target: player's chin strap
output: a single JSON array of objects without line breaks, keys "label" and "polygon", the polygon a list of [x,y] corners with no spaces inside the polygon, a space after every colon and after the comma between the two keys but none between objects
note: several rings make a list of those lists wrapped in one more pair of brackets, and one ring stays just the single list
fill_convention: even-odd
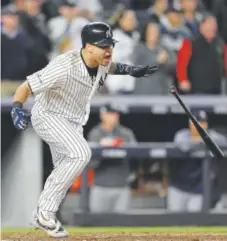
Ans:
[{"label": "player's chin strap", "polygon": [[16,108],[17,107],[22,109],[23,108],[23,104],[21,102],[17,101],[13,102],[13,107]]}]

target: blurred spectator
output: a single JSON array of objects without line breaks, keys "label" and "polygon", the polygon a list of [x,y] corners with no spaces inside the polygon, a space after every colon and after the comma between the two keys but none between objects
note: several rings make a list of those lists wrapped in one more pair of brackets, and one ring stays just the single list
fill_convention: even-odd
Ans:
[{"label": "blurred spectator", "polygon": [[2,26],[1,33],[1,79],[5,81],[8,80],[13,81],[17,80],[21,80],[21,81],[25,79],[28,72],[28,67],[29,61],[28,57],[29,47],[29,39],[20,27],[19,21],[18,12],[15,8],[11,7],[6,7],[8,8],[3,9],[1,19]]},{"label": "blurred spectator", "polygon": [[227,10],[227,1],[225,0],[217,0],[213,2],[214,6],[214,15],[215,15],[217,19],[218,27],[221,37],[224,39],[225,43],[227,43]]},{"label": "blurred spectator", "polygon": [[[117,22],[122,15],[123,11],[128,8],[127,4],[122,0],[116,1],[112,0],[108,0],[107,2],[112,2],[112,8],[106,11],[103,11],[102,13],[102,17],[104,22],[106,21],[110,26],[115,27]],[[136,18],[138,17],[136,13],[139,13],[137,12],[139,11],[135,12],[136,16]],[[102,0],[105,1],[105,2],[107,1],[106,0]]]},{"label": "blurred spectator", "polygon": [[144,33],[142,37],[143,44],[138,44],[135,49],[134,55],[136,64],[146,65],[148,63],[152,65],[158,65],[160,70],[153,75],[149,77],[144,77],[136,80],[135,90],[135,94],[142,94],[142,95],[146,94],[150,95],[154,94],[159,95],[168,95],[168,90],[172,83],[172,81],[170,73],[174,73],[175,69],[176,57],[175,53],[163,47],[160,41],[160,31],[158,25],[154,23],[149,23],[145,28]]},{"label": "blurred spectator", "polygon": [[9,4],[10,2],[10,0],[2,0],[1,3],[1,7],[2,7]]},{"label": "blurred spectator", "polygon": [[153,21],[157,23],[160,23],[160,19],[164,16],[164,14],[168,7],[168,0],[155,0],[153,5],[148,10],[149,17],[151,21]]},{"label": "blurred spectator", "polygon": [[39,0],[25,0],[24,8],[25,12],[29,15],[31,19],[39,31],[45,35],[49,34],[48,33],[47,26],[46,28],[45,21],[45,17],[43,13],[41,12],[41,8],[43,1]]},{"label": "blurred spectator", "polygon": [[[56,16],[57,14],[57,6],[58,4],[56,0],[39,0],[39,1],[41,5],[41,11],[45,16],[45,21],[49,20],[51,18]],[[14,7],[18,10],[20,11],[24,11],[25,7],[25,3],[26,4],[28,3],[24,0],[12,0],[8,3],[7,7]]]},{"label": "blurred spectator", "polygon": [[107,10],[112,10],[117,6],[115,5],[122,6],[123,6],[127,8],[131,6],[129,4],[130,0],[99,0],[102,6],[104,11]]},{"label": "blurred spectator", "polygon": [[[171,160],[169,163],[169,181],[168,198],[167,203],[169,211],[200,211],[202,207],[203,201],[203,192],[202,169],[202,160],[198,158],[191,158],[188,160],[184,158],[184,159]],[[179,131],[175,134],[174,141],[177,147],[182,151],[189,154],[193,155],[195,152],[204,150],[204,143],[192,122],[189,122],[189,129],[183,129]],[[208,129],[210,136],[214,139],[217,144],[222,144],[227,143],[226,138],[222,135],[213,130],[208,128],[208,121],[206,112],[199,110],[201,111],[194,111],[193,115],[194,115],[201,125],[204,128]],[[213,208],[220,198],[220,193],[218,193],[217,182],[217,174],[218,160],[214,159],[213,160],[210,177],[212,188],[212,197],[211,204]]]},{"label": "blurred spectator", "polygon": [[114,8],[115,8],[115,5],[120,1],[110,0],[100,0],[100,3],[104,11],[108,10],[109,11]]},{"label": "blurred spectator", "polygon": [[[227,1],[225,0],[215,0],[217,1],[212,1],[214,15],[216,16],[217,20],[218,27],[220,36],[221,36],[225,43],[224,51],[225,67],[225,78],[227,81],[227,23]],[[225,93],[227,93],[227,82],[225,82]]]},{"label": "blurred spectator", "polygon": [[49,32],[53,45],[53,50],[50,55],[50,59],[54,58],[55,57],[60,54],[73,49],[78,50],[82,47],[81,36],[81,31],[84,26],[88,23],[88,20],[82,17],[77,16],[78,11],[79,11],[75,4],[73,2],[72,4],[70,0],[65,0],[60,3],[59,10],[60,16],[56,17],[52,19],[48,22],[48,26],[50,33]]},{"label": "blurred spectator", "polygon": [[182,91],[191,93],[196,94],[221,94],[221,84],[224,72],[223,53],[223,45],[222,41],[218,38],[217,33],[217,25],[216,20],[213,16],[209,15],[210,16],[205,16],[200,25],[200,34],[194,41],[189,41],[188,39],[184,40],[182,47],[179,52],[177,63],[177,75],[179,83],[179,87]]},{"label": "blurred spectator", "polygon": [[139,0],[130,0],[130,8],[134,9],[135,10],[145,10],[149,8],[149,7],[153,1],[154,0],[141,0],[143,1]]},{"label": "blurred spectator", "polygon": [[[97,163],[95,165],[95,160],[92,161],[95,168],[94,181],[94,185],[91,189],[90,198],[90,212],[119,212],[128,210],[130,199],[130,191],[128,186],[129,168],[129,164],[127,160],[122,160],[122,158],[117,159],[104,159],[96,160]],[[125,143],[135,143],[135,138],[133,133],[129,128],[124,127],[120,124],[119,115],[118,111],[112,106],[108,105],[102,107],[100,111],[100,115],[101,123],[97,126],[92,129],[88,136],[88,141],[98,143],[103,146],[110,147],[117,147],[122,145]]]},{"label": "blurred spectator", "polygon": [[56,2],[52,0],[51,1],[47,0],[43,0],[43,3],[41,9],[42,12],[45,16],[45,20],[46,22],[50,20],[50,19],[55,17],[58,16],[58,7]]},{"label": "blurred spectator", "polygon": [[161,18],[161,41],[164,47],[165,47],[170,50],[177,52],[181,47],[184,38],[190,38],[191,36],[190,32],[185,26],[183,17],[182,12],[173,7],[169,7],[169,8],[166,12],[166,17]]},{"label": "blurred spectator", "polygon": [[39,70],[48,64],[48,53],[51,49],[51,45],[50,41],[48,37],[48,31],[47,27],[45,23],[45,16],[41,13],[41,9],[42,1],[38,0],[25,0],[24,2],[23,11],[20,11],[20,18],[21,24],[24,30],[29,37],[32,45],[32,51],[30,57],[30,63],[29,74],[31,74]]},{"label": "blurred spectator", "polygon": [[[207,10],[207,7],[205,3],[204,5],[205,0],[196,0],[197,2],[198,9],[199,11],[202,10]],[[173,6],[176,8],[180,10],[181,8],[181,0],[170,0],[171,3],[172,1]]]},{"label": "blurred spectator", "polygon": [[15,8],[20,11],[21,10],[23,10],[24,6],[24,0],[13,0],[8,2],[10,3],[4,7],[5,9],[5,7],[8,8],[13,8],[11,7]]},{"label": "blurred spectator", "polygon": [[[217,19],[218,27],[220,35],[223,39],[225,43],[224,51],[225,67],[225,78],[227,81],[227,23],[227,1],[225,0],[215,0],[217,1],[212,1],[213,5],[213,12]],[[227,93],[227,82],[225,82],[225,93]]]},{"label": "blurred spectator", "polygon": [[210,0],[197,0],[200,8],[205,9],[210,12],[211,10],[212,12],[213,3],[217,1],[215,0],[216,1]]},{"label": "blurred spectator", "polygon": [[[113,53],[113,61],[118,62],[124,63],[129,65],[133,64],[132,60],[134,55],[135,46],[139,40],[139,33],[135,30],[137,24],[135,12],[131,10],[123,10],[117,22],[116,27],[113,31],[113,35],[115,39],[119,41],[115,46]],[[109,75],[106,81],[106,86],[108,90],[111,94],[124,93],[132,93],[134,89],[135,79],[134,77],[129,76],[113,75]]]},{"label": "blurred spectator", "polygon": [[197,36],[199,33],[199,20],[200,22],[202,18],[202,14],[197,11],[198,0],[181,0],[181,10],[183,11],[183,15],[185,20],[185,24],[187,28],[188,28],[191,33],[192,36]]},{"label": "blurred spectator", "polygon": [[86,17],[91,20],[95,20],[99,14],[103,11],[103,8],[100,2],[100,0],[89,0],[83,1],[85,0],[77,0],[75,1],[78,6],[83,12],[83,16]]}]

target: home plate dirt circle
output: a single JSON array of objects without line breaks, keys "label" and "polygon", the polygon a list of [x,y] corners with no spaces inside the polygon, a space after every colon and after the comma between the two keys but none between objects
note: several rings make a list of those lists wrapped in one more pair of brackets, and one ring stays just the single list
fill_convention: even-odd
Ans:
[{"label": "home plate dirt circle", "polygon": [[47,237],[45,234],[38,232],[28,232],[26,233],[2,233],[2,241],[51,241],[55,240],[68,241],[227,241],[227,234],[203,233],[145,233],[126,233],[122,232],[114,233],[91,233],[87,234],[81,233],[75,233],[71,234],[68,238],[61,239],[61,238],[56,239]]}]

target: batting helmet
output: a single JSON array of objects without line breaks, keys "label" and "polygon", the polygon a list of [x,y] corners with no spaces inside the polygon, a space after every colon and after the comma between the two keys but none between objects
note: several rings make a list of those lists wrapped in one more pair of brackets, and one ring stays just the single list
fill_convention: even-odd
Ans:
[{"label": "batting helmet", "polygon": [[84,26],[84,27],[82,30],[81,35],[83,47],[85,47],[86,43],[88,43],[101,47],[109,46],[113,45],[118,41],[114,39],[113,40],[113,35],[111,27],[107,24],[102,22],[93,22]]}]

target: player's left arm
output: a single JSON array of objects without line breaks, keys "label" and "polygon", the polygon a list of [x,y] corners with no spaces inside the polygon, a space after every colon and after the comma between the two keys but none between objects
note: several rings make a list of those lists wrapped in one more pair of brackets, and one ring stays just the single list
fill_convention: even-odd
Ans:
[{"label": "player's left arm", "polygon": [[150,65],[144,66],[134,66],[118,63],[116,63],[112,62],[110,66],[109,71],[108,73],[114,75],[129,75],[137,78],[150,75],[155,73],[158,69],[158,66],[148,66]]}]

